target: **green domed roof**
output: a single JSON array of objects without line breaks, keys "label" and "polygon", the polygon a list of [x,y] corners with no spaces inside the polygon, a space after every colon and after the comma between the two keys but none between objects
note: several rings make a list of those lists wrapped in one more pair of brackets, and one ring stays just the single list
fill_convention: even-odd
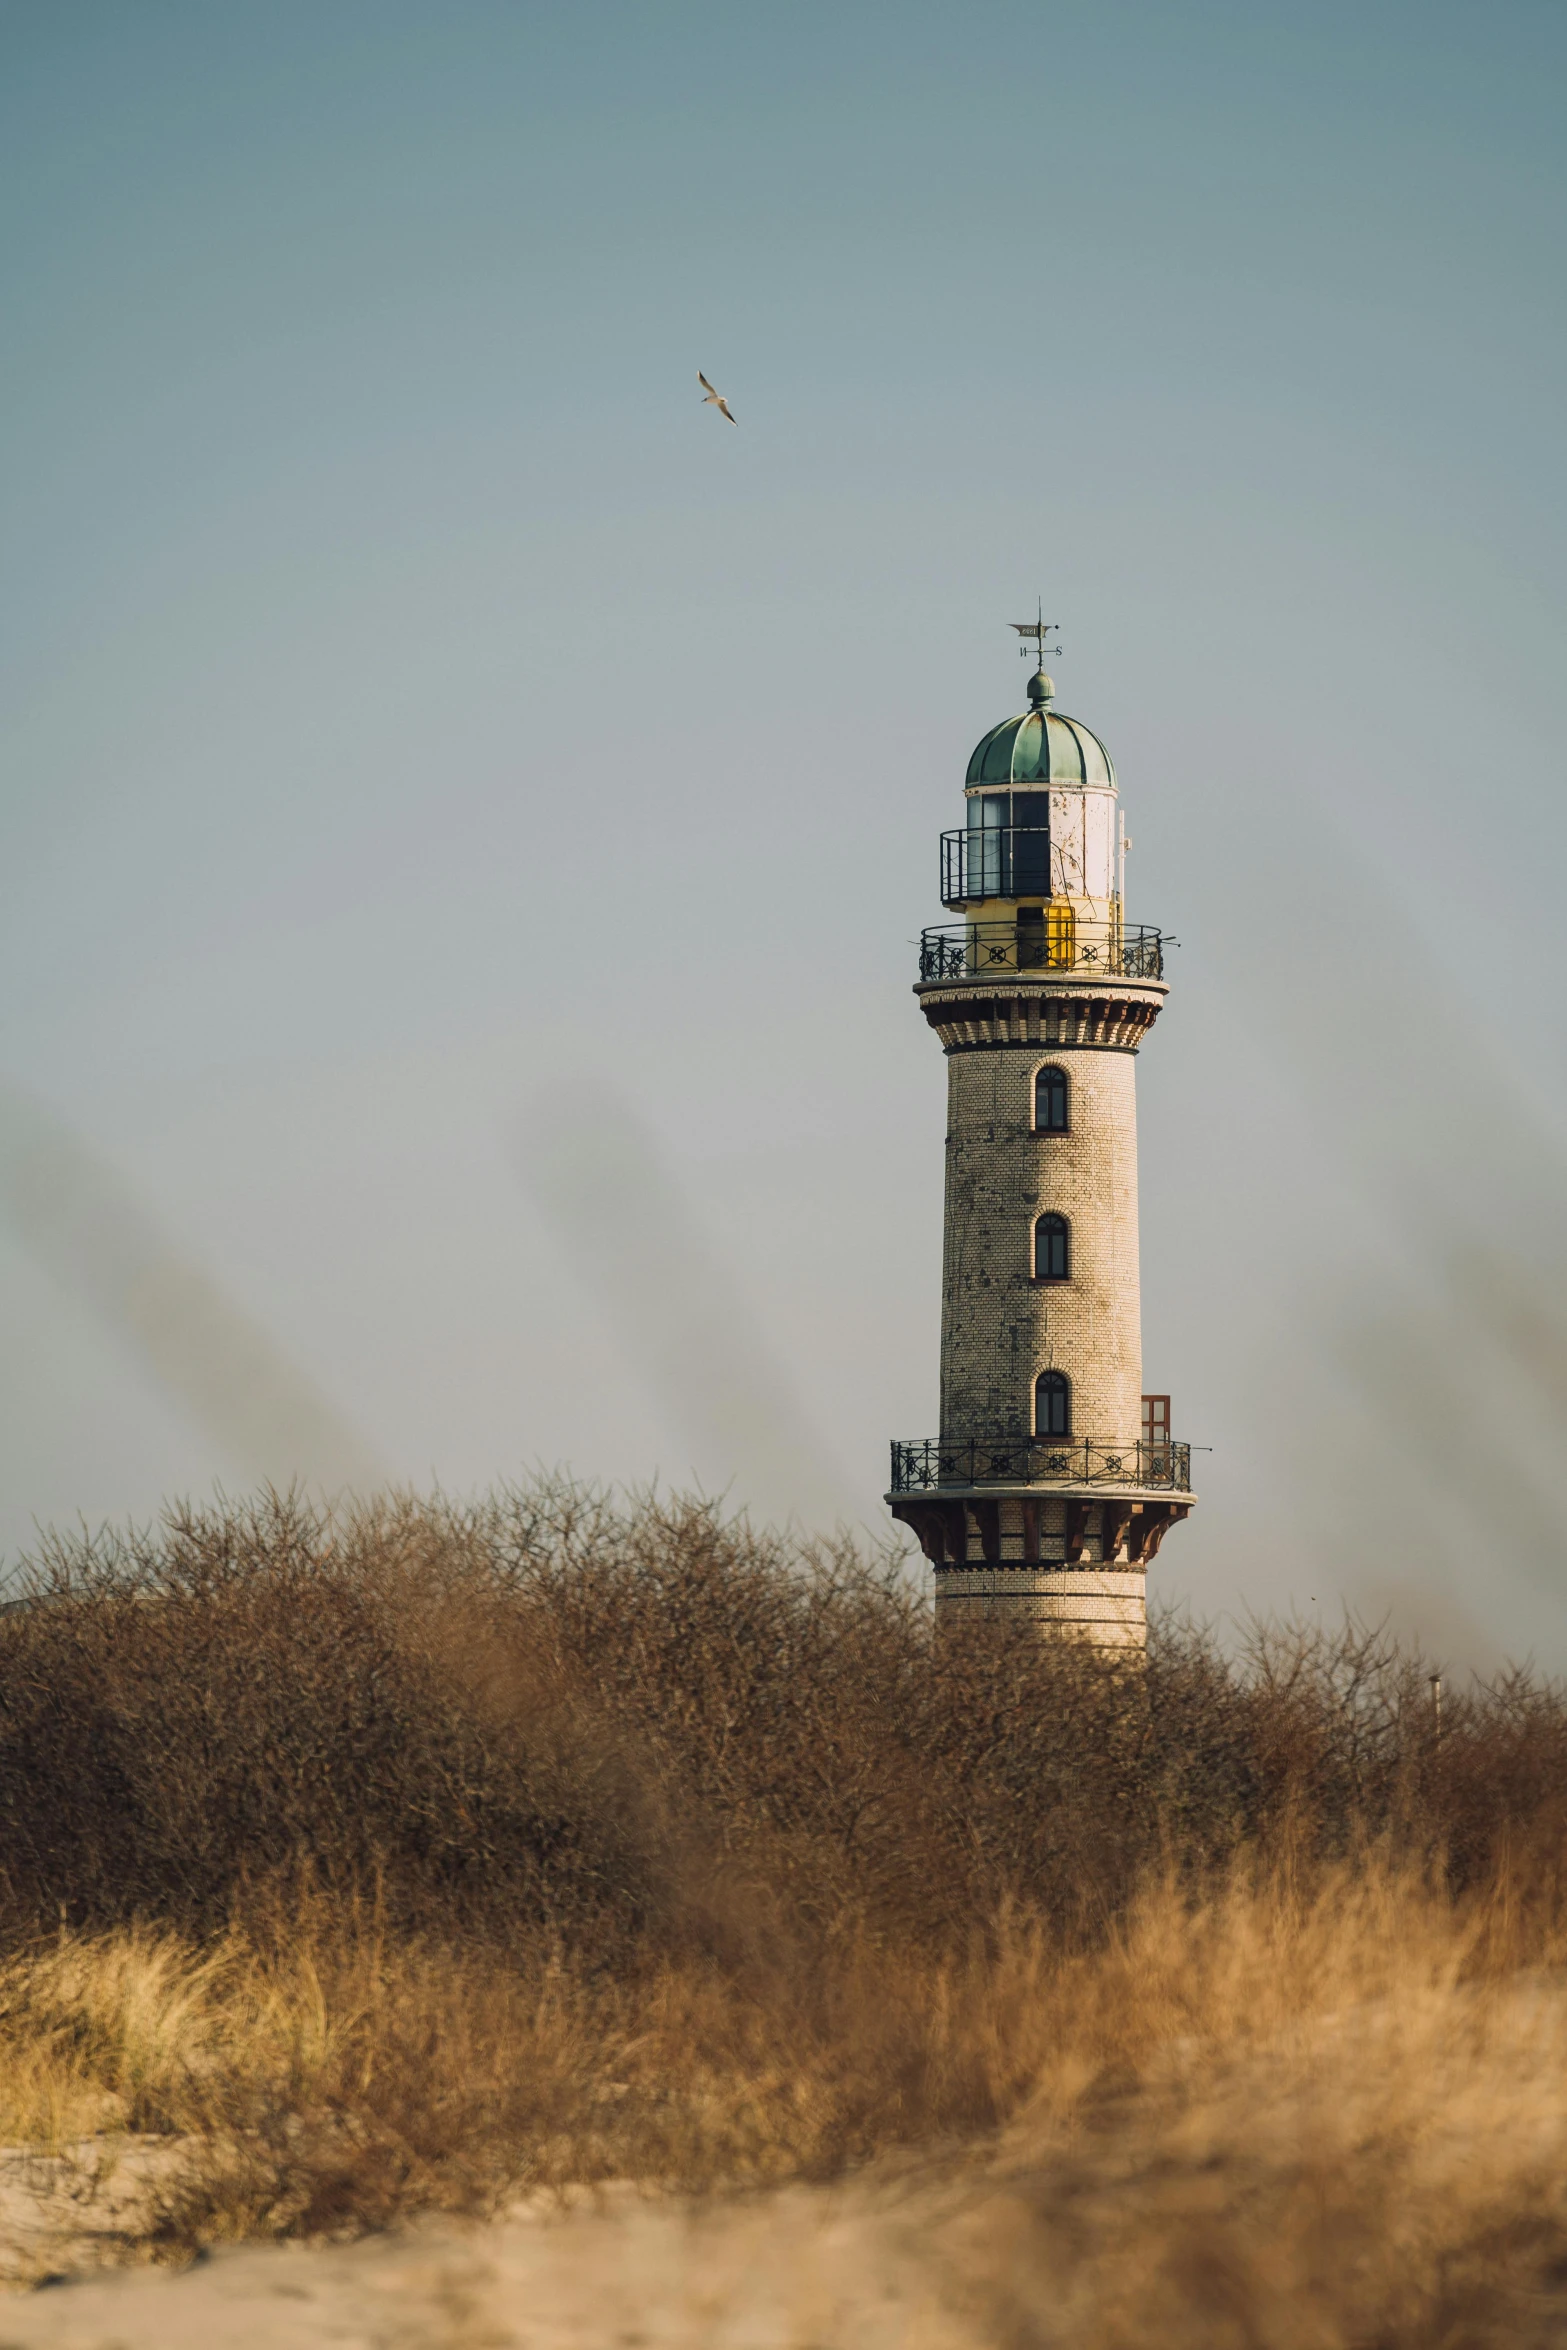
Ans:
[{"label": "green domed roof", "polygon": [[1086,726],[1047,707],[1054,688],[1041,671],[1030,683],[1031,710],[997,725],[977,746],[968,765],[966,785],[1046,784],[1116,789],[1115,771],[1106,748]]}]

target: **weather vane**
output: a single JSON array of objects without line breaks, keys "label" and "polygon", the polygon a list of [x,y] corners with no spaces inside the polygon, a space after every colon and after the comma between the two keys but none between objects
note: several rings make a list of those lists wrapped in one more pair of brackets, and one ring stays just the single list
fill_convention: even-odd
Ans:
[{"label": "weather vane", "polygon": [[1048,650],[1059,656],[1062,650],[1059,640],[1054,649],[1048,646],[1047,639],[1052,632],[1059,634],[1059,624],[1042,622],[1042,599],[1038,606],[1038,615],[1034,623],[1011,623],[1023,641],[1019,648],[1021,657],[1029,657],[1030,642],[1036,646],[1039,665],[1042,669]]}]

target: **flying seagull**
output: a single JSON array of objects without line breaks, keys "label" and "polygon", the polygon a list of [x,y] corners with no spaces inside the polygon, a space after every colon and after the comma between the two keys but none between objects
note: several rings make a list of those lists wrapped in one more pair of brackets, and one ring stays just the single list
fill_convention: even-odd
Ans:
[{"label": "flying seagull", "polygon": [[698,378],[706,396],[703,404],[715,405],[721,415],[734,425],[737,421],[733,416],[725,400],[710,384],[704,374],[699,369]]}]

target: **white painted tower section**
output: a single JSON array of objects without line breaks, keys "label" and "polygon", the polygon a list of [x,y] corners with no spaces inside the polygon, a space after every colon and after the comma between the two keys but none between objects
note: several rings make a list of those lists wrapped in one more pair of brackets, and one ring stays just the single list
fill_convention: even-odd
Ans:
[{"label": "white painted tower section", "polygon": [[964,829],[943,837],[943,899],[963,921],[924,934],[916,997],[949,1058],[939,1437],[894,1444],[890,1507],[916,1533],[935,1570],[939,1618],[1001,1614],[1139,1651],[1145,1639],[1146,1571],[1170,1525],[1190,1512],[1189,1447],[1172,1440],[1163,1398],[1145,1398],[1141,1353],[1135,1058],[1165,999],[1163,938],[1124,919],[1124,839],[1114,767],[1095,735],[1053,708],[1053,685],[1041,670],[1030,683],[1030,710],[987,734],[969,763]]}]

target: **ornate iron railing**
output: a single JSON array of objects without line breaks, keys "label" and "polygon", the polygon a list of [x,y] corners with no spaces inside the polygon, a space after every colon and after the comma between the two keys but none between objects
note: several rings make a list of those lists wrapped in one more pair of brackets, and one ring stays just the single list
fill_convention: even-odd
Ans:
[{"label": "ornate iron railing", "polygon": [[1190,1490],[1190,1444],[1142,1441],[1116,1446],[1089,1439],[1060,1439],[1001,1436],[944,1443],[938,1440],[892,1441],[891,1490],[907,1494],[946,1486],[1009,1485],[1115,1485],[1140,1489]]},{"label": "ornate iron railing", "polygon": [[1043,976],[1070,971],[1134,979],[1161,979],[1165,948],[1176,943],[1154,928],[1078,920],[1070,907],[1060,901],[1046,907],[1042,921],[1028,921],[1025,908],[1018,921],[958,924],[923,930],[920,945],[920,981],[957,980],[1005,975]]}]

